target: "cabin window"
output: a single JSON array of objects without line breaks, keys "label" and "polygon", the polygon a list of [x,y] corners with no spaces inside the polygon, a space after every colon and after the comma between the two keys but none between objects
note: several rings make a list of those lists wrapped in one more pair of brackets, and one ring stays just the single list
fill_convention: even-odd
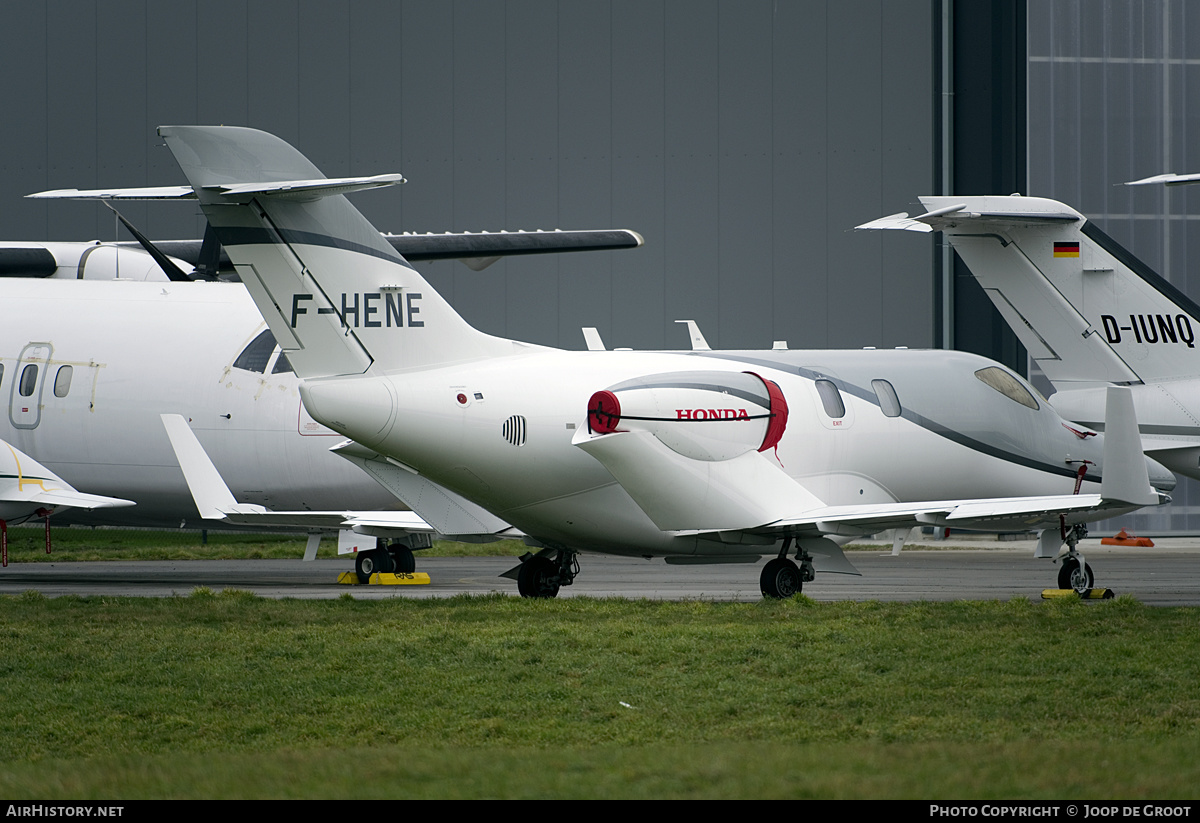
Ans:
[{"label": "cabin window", "polygon": [[877,398],[881,410],[886,417],[900,417],[902,410],[899,399],[893,386],[887,380],[875,379],[871,384]]},{"label": "cabin window", "polygon": [[1039,405],[1034,397],[1026,387],[1013,375],[1000,367],[988,367],[974,372],[977,378],[992,388],[1014,401],[1034,410],[1038,409]]},{"label": "cabin window", "polygon": [[23,370],[20,378],[19,391],[20,395],[24,397],[28,397],[32,395],[36,386],[38,374],[38,368],[37,364],[27,364]]},{"label": "cabin window", "polygon": [[66,397],[69,391],[73,374],[73,367],[69,365],[65,365],[59,368],[55,378],[53,391],[55,396],[61,398]]},{"label": "cabin window", "polygon": [[0,384],[2,384],[3,380],[4,368],[3,363],[0,363]]},{"label": "cabin window", "polygon": [[838,389],[832,382],[826,379],[817,379],[815,384],[827,416],[834,419],[842,419],[845,415],[845,406]]},{"label": "cabin window", "polygon": [[277,344],[269,329],[267,329],[254,338],[238,356],[232,367],[253,372],[264,373],[271,355],[275,349]]}]

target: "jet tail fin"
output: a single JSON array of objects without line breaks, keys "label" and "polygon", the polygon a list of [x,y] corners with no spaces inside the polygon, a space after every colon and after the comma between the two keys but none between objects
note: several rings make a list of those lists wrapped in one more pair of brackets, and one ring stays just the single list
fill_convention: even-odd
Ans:
[{"label": "jet tail fin", "polygon": [[310,161],[283,140],[258,130],[231,127],[165,126],[158,129],[182,169],[209,222],[300,378],[361,374],[373,366],[385,371],[437,366],[511,353],[512,343],[479,332],[468,325],[345,198],[345,193],[403,182],[399,175],[327,179]]},{"label": "jet tail fin", "polygon": [[1033,358],[1058,390],[1077,388],[1087,384],[1153,382],[1195,375],[1196,339],[1200,332],[1200,307],[1075,210],[1053,200],[1015,196],[920,198],[928,213],[912,218],[897,214],[860,227],[942,231]]}]

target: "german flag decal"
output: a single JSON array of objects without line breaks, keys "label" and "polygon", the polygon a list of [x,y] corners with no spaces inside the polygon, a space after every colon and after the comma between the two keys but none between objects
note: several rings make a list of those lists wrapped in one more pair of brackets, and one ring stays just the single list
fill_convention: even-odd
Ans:
[{"label": "german flag decal", "polygon": [[1054,242],[1053,257],[1079,257],[1079,242]]}]

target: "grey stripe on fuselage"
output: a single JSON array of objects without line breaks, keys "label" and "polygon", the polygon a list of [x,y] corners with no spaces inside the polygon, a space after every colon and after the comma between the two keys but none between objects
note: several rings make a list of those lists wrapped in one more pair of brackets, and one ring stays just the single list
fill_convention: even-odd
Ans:
[{"label": "grey stripe on fuselage", "polygon": [[[972,450],[1018,465],[1065,477],[1075,477],[1077,470],[1066,465],[1049,463],[1029,454],[1018,454],[999,445],[984,442],[918,413],[907,407],[901,397],[901,417],[931,432]],[[829,379],[840,390],[848,393],[879,408],[879,401],[874,391],[847,381],[842,378],[790,362],[786,351],[776,355],[766,352],[745,353],[721,351],[709,352],[688,352],[694,356],[729,360],[762,366],[795,374],[810,380]],[[1101,481],[1100,471],[1089,468],[1088,481]],[[990,361],[980,360],[981,368],[986,368]],[[877,379],[886,379],[887,375],[881,372]],[[791,356],[800,356],[802,352],[793,352]]]},{"label": "grey stripe on fuselage", "polygon": [[756,394],[723,384],[711,383],[690,382],[675,380],[652,380],[648,378],[634,378],[609,387],[609,391],[613,392],[636,389],[657,389],[661,388],[676,389],[693,389],[709,391],[719,391],[758,405],[769,408],[770,404],[770,397],[765,391],[760,394]]}]

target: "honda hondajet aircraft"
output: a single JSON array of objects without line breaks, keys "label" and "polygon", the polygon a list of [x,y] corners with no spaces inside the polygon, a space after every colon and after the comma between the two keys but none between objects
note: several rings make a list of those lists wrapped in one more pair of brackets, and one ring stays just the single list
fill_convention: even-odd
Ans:
[{"label": "honda hondajet aircraft", "polygon": [[[301,153],[271,134],[237,127],[161,127],[164,137],[213,228],[298,377],[304,406],[315,421],[352,439],[338,448],[380,478],[408,477],[486,514],[494,532],[520,533],[538,551],[525,556],[516,574],[521,595],[551,598],[579,572],[578,553],[597,552],[664,558],[670,563],[722,563],[771,558],[760,575],[764,595],[793,595],[820,570],[852,570],[834,540],[916,525],[1041,530],[1038,556],[1054,557],[1066,543],[1063,584],[1090,588],[1093,574],[1076,550],[1084,523],[1162,501],[1175,480],[1163,467],[1142,457],[1127,389],[1110,390],[1106,438],[1069,426],[1020,378],[984,357],[946,351],[562,351],[490,336],[471,328],[347,201],[346,193],[398,182],[399,175],[327,179]],[[429,531],[435,529],[422,500],[407,500]],[[239,516],[271,515],[239,505]],[[386,552],[375,552],[380,567],[390,562]]]},{"label": "honda hondajet aircraft", "polygon": [[[912,218],[900,213],[864,224],[860,229],[897,229],[943,233],[1056,390],[1050,401],[1060,414],[1096,431],[1103,431],[1107,386],[1124,384],[1131,391],[1145,451],[1174,472],[1200,479],[1200,307],[1076,210],[1051,199],[1016,196],[920,197],[928,212]],[[1163,175],[1135,184],[1192,182],[1197,176]]]},{"label": "honda hondajet aircraft", "polygon": [[[224,476],[243,502],[297,510],[341,509],[375,513],[374,521],[399,516],[395,496],[328,448],[344,438],[307,416],[300,401],[297,377],[241,284],[205,280],[234,273],[211,231],[203,240],[150,243],[130,224],[126,224],[142,243],[54,242],[0,242],[0,301],[5,311],[0,336],[0,437],[33,454],[80,488],[136,500],[136,509],[78,508],[55,516],[54,521],[173,528],[198,517],[159,419],[162,412],[183,413]],[[414,260],[458,259],[477,271],[503,256],[635,248],[642,238],[628,230],[560,231],[556,230],[384,235],[382,239]]]}]

